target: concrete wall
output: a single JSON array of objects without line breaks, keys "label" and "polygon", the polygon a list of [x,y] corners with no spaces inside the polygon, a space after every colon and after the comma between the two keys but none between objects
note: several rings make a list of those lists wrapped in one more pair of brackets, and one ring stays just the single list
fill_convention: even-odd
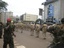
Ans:
[{"label": "concrete wall", "polygon": [[64,16],[64,0],[61,0],[60,3],[61,3],[60,8],[60,18],[63,18]]}]

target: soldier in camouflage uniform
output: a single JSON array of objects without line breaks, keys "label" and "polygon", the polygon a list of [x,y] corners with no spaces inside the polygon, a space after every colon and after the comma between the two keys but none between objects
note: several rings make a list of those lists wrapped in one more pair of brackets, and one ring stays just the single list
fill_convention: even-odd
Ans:
[{"label": "soldier in camouflage uniform", "polygon": [[13,26],[11,24],[11,19],[9,17],[7,20],[7,24],[5,25],[4,30],[3,40],[4,44],[3,43],[3,48],[7,48],[8,43],[9,44],[9,48],[14,48],[13,36],[15,36],[16,38],[16,36],[13,31],[14,31]]},{"label": "soldier in camouflage uniform", "polygon": [[61,21],[62,24],[60,25],[51,26],[48,30],[48,32],[51,32],[49,33],[53,34],[54,38],[52,44],[48,47],[53,48],[64,48],[64,18],[62,18]]}]

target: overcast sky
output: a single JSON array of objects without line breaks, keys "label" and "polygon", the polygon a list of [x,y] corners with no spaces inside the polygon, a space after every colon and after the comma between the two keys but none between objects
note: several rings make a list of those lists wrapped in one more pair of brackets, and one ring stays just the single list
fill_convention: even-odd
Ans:
[{"label": "overcast sky", "polygon": [[43,9],[44,8],[43,5],[40,4],[44,2],[47,0],[2,0],[8,3],[8,8],[7,6],[8,10],[8,11],[12,11],[14,15],[19,15],[19,16],[25,13],[33,14],[38,15],[39,10],[37,9],[42,8]]}]

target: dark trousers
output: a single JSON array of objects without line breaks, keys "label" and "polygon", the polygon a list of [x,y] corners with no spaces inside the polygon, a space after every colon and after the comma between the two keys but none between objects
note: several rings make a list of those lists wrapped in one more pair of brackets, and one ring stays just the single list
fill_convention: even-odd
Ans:
[{"label": "dark trousers", "polygon": [[14,48],[14,44],[13,39],[4,39],[3,42],[4,40],[3,48],[7,48],[8,43],[9,44],[9,48]]},{"label": "dark trousers", "polygon": [[2,31],[0,31],[0,39],[2,36]]}]

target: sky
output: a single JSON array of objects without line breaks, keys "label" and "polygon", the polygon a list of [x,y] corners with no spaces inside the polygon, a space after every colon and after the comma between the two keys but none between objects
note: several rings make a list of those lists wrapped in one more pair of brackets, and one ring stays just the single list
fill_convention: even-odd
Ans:
[{"label": "sky", "polygon": [[44,6],[40,4],[42,4],[42,3],[46,1],[47,0],[2,0],[8,3],[7,9],[9,10],[7,11],[12,11],[14,16],[18,15],[19,16],[25,13],[38,15],[39,13],[39,8],[42,8],[43,10]]}]

